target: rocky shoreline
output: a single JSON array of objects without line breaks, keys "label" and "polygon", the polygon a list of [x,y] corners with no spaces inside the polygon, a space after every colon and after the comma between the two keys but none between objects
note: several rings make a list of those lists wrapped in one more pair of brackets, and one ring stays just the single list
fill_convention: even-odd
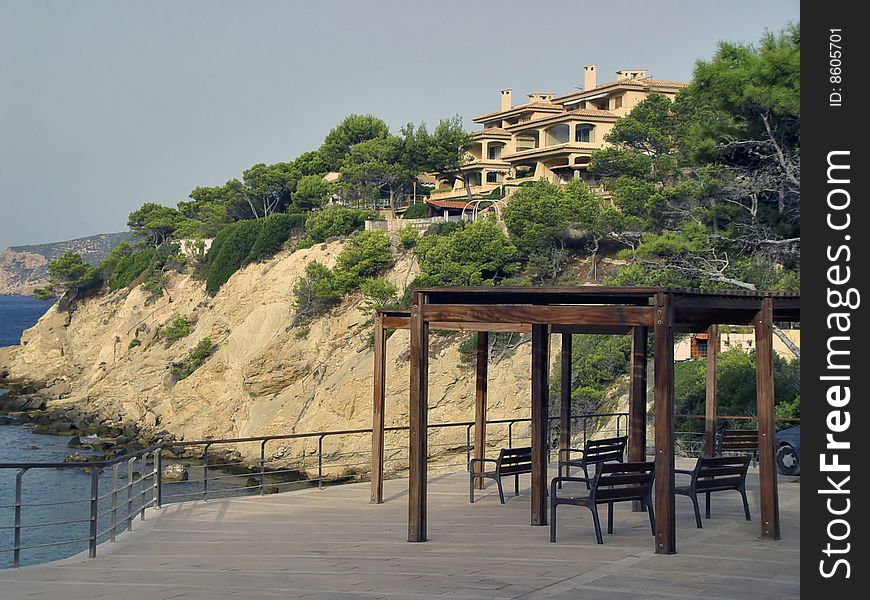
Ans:
[{"label": "rocky shoreline", "polygon": [[[71,436],[68,445],[72,453],[66,457],[65,462],[91,462],[110,459],[139,451],[158,444],[164,444],[167,462],[163,472],[164,481],[185,481],[188,477],[187,464],[202,464],[202,448],[197,446],[173,446],[171,443],[183,441],[167,430],[150,431],[131,421],[125,421],[85,411],[74,405],[53,403],[63,398],[51,397],[45,392],[58,393],[58,383],[50,386],[39,383],[10,380],[0,373],[0,425],[28,425],[34,434]],[[219,470],[229,475],[250,476],[247,485],[251,487],[259,485],[260,480],[253,477],[260,474],[260,465],[246,463],[239,451],[211,448],[207,460],[208,465],[219,465]],[[285,484],[309,479],[305,471],[266,467],[265,471],[270,483]],[[266,494],[278,491],[278,487],[266,487]],[[85,455],[82,450],[95,452]]]}]

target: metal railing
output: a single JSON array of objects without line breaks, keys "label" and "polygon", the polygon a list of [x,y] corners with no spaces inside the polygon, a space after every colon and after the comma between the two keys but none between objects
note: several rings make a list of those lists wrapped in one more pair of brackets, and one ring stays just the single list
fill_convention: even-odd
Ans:
[{"label": "metal railing", "polygon": [[[12,567],[20,567],[22,551],[54,546],[87,544],[89,556],[95,558],[98,541],[106,538],[115,541],[119,526],[127,530],[132,530],[132,524],[137,512],[144,521],[146,507],[159,506],[158,494],[160,478],[160,447],[156,446],[109,460],[88,462],[39,463],[0,463],[0,470],[16,469],[14,492],[14,505],[0,505],[0,509],[13,509],[12,525],[0,524],[0,530],[12,530],[13,542],[11,548],[0,548],[0,553],[12,552]],[[27,474],[36,470],[76,469],[88,474],[90,478],[89,493],[85,499],[62,500],[24,504],[23,499],[24,480]],[[22,545],[22,534],[23,530],[65,526],[87,523],[87,537],[28,545]],[[87,504],[87,517],[40,523],[23,523],[23,509],[27,507],[56,507]],[[110,490],[101,494],[100,474],[111,467]],[[123,464],[126,483],[119,486],[120,468]],[[145,469],[137,473],[134,469],[139,461]],[[100,525],[107,521],[107,529],[99,530]],[[101,504],[110,504],[105,510],[101,510]],[[119,522],[119,513],[123,516]]]},{"label": "metal railing", "polygon": [[[132,530],[136,515],[144,521],[146,508],[162,508],[167,503],[245,495],[259,495],[315,485],[321,489],[326,485],[362,480],[371,464],[369,443],[372,428],[366,428],[237,438],[163,442],[144,449],[108,460],[84,462],[36,463],[0,463],[0,472],[15,471],[14,503],[0,505],[0,511],[12,510],[11,525],[0,519],[0,532],[12,531],[11,546],[0,546],[0,558],[5,553],[12,553],[11,567],[20,567],[23,552],[54,547],[87,548],[89,557],[95,557],[98,544],[107,541],[114,542],[119,532]],[[430,423],[430,459],[436,462],[436,469],[465,468],[472,457],[474,421]],[[87,490],[80,497],[26,503],[24,496],[29,473],[72,469],[90,476]],[[573,442],[583,443],[591,435],[624,435],[627,431],[627,413],[596,413],[572,416]],[[530,418],[487,420],[487,448],[512,447],[530,439]],[[392,445],[385,444],[385,463],[400,464],[392,473],[396,474],[407,468],[407,444],[392,440]],[[73,531],[72,537],[25,544],[23,533],[40,530]],[[309,442],[295,461],[281,449],[269,455],[267,445],[291,440]],[[172,481],[164,479],[164,462],[170,461],[199,476]],[[550,459],[558,445],[558,417],[548,417],[547,445]],[[256,443],[259,460],[252,466],[246,466],[240,458],[237,447]],[[46,521],[29,522],[26,512],[51,508]],[[409,432],[407,426],[385,427],[385,437]],[[465,428],[464,444],[460,436],[443,435],[450,428]],[[361,436],[356,449],[343,449],[353,436]],[[232,446],[232,452],[217,452],[216,446]],[[72,515],[63,507],[78,507]],[[37,489],[35,493],[44,496],[49,490]],[[341,438],[345,444],[333,444]]]},{"label": "metal railing", "polygon": [[[704,431],[677,430],[675,432],[675,453],[679,456],[690,458],[696,458],[703,455],[705,447],[706,435]],[[752,422],[757,428],[757,416],[718,416],[716,420],[717,426],[717,440],[722,430],[729,429],[752,429]],[[800,418],[774,417],[778,429],[781,424],[792,426],[800,424]],[[703,421],[707,418],[703,415],[677,415],[677,420],[684,419],[688,421]]]}]

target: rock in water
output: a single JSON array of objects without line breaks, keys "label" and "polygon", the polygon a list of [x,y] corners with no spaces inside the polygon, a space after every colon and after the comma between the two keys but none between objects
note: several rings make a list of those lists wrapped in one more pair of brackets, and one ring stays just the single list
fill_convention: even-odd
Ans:
[{"label": "rock in water", "polygon": [[81,448],[82,446],[82,442],[80,436],[76,435],[69,440],[67,444],[69,448]]},{"label": "rock in water", "polygon": [[168,465],[163,469],[162,478],[165,481],[186,481],[189,477],[189,471],[184,465],[176,463]]}]

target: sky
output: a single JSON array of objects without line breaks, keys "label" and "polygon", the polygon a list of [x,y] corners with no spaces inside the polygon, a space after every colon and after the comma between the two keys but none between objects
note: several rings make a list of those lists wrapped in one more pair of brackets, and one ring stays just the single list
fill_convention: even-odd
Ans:
[{"label": "sky", "polygon": [[549,0],[544,3],[509,0],[326,0],[200,0],[106,0],[0,0],[0,249],[125,230],[127,215],[146,201],[175,206],[196,186],[221,185],[255,163],[286,161],[319,146],[324,136],[349,113],[372,114],[385,120],[394,132],[407,122],[435,124],[439,119],[460,114],[469,130],[477,127],[470,118],[498,109],[501,88],[512,88],[515,105],[532,92],[565,93],[582,84],[584,64],[597,64],[599,84],[613,79],[620,68],[646,68],[654,78],[689,81],[696,60],[711,58],[719,41],[752,42],[799,19],[799,1],[622,0],[618,3],[580,0]]}]

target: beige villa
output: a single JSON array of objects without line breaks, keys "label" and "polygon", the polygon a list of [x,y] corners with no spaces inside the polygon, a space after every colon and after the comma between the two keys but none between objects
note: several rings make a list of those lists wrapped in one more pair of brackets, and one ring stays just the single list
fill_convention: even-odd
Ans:
[{"label": "beige villa", "polygon": [[[512,188],[529,179],[545,179],[555,183],[566,183],[577,177],[595,185],[587,170],[592,152],[606,146],[605,137],[619,118],[625,116],[642,100],[652,93],[660,93],[672,99],[687,83],[652,79],[645,70],[618,70],[615,80],[601,85],[597,84],[597,65],[585,65],[584,70],[583,89],[558,96],[551,93],[531,93],[525,103],[514,105],[511,89],[501,90],[501,109],[473,118],[483,129],[474,133],[474,142],[463,170],[468,176],[474,198],[485,196],[504,186],[505,195],[509,195]],[[464,202],[466,191],[454,172],[437,174],[435,188],[429,201],[434,209]]]}]

